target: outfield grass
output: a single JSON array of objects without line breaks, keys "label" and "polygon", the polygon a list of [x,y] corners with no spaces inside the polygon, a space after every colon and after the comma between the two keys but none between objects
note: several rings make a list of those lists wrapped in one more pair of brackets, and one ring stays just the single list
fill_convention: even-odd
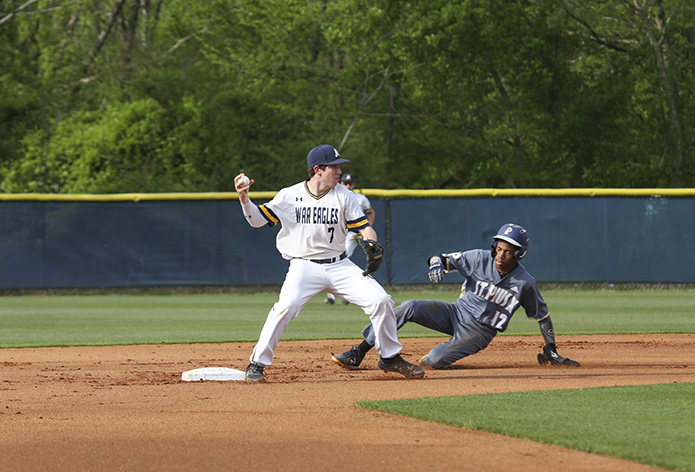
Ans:
[{"label": "outfield grass", "polygon": [[[364,403],[363,406],[434,421],[515,436],[577,449],[605,454],[686,472],[695,472],[693,427],[695,388],[692,384],[670,384],[662,386],[627,387],[548,392],[533,392]],[[257,293],[202,295],[69,295],[49,296],[33,295],[0,297],[0,348],[17,347],[255,341],[277,294]],[[671,290],[577,290],[557,289],[543,291],[558,335],[621,333],[695,333],[695,289]],[[282,339],[357,339],[369,318],[354,305],[325,305],[320,293],[290,325]],[[389,291],[397,305],[406,299],[430,299],[454,301],[459,293],[458,285],[430,291]],[[521,309],[512,320],[505,335],[539,335],[537,322],[527,319]],[[409,323],[399,333],[400,337],[442,336],[437,333]]]},{"label": "outfield grass", "polygon": [[575,390],[565,390],[425,398],[398,400],[357,402],[361,407],[465,428],[479,430],[551,444],[581,451],[613,456],[657,467],[684,472],[695,472],[695,429],[692,422],[695,417],[695,383],[594,388]]},{"label": "outfield grass", "polygon": [[[695,290],[681,290],[551,290],[544,292],[544,298],[548,304],[553,321],[557,320],[555,328],[558,333],[587,334],[642,333],[695,333]],[[518,323],[525,318],[522,314],[513,318],[511,323],[516,323],[515,330],[517,334],[535,334],[538,328],[531,323]],[[519,315],[523,309],[516,312]]]},{"label": "outfield grass", "polygon": [[[23,347],[128,344],[255,341],[270,309],[277,299],[276,293],[246,293],[207,295],[74,295],[44,296],[40,295],[0,297],[0,347]],[[545,295],[557,334],[641,333],[695,333],[695,290],[660,291],[546,290]],[[368,317],[356,306],[338,304],[330,306],[323,303],[324,297],[320,294],[306,306],[298,318],[291,322],[282,339],[356,339],[368,321]],[[454,301],[458,294],[458,287],[447,290],[407,292],[392,290],[391,294],[396,304],[408,299],[433,299]],[[537,323],[526,318],[521,308],[512,320],[506,334],[535,335],[539,333]],[[440,336],[440,334],[409,323],[398,333],[402,337]]]}]

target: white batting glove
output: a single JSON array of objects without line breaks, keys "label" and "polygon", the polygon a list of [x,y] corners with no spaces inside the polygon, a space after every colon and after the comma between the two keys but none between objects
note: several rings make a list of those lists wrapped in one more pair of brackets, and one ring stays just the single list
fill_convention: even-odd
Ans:
[{"label": "white batting glove", "polygon": [[432,257],[430,260],[430,264],[428,274],[431,283],[437,284],[442,282],[443,278],[444,266],[442,262],[440,257]]}]

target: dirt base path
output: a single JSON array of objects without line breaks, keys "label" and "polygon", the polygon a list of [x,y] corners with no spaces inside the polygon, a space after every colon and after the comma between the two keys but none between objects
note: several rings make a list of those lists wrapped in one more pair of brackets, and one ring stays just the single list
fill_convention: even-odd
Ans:
[{"label": "dirt base path", "polygon": [[[621,460],[364,410],[354,406],[354,401],[479,393],[682,382],[695,382],[695,335],[610,336],[559,336],[560,353],[582,362],[582,369],[540,367],[534,359],[541,346],[539,337],[497,337],[487,350],[458,363],[462,365],[449,371],[428,371],[424,380],[408,380],[376,369],[377,355],[371,351],[359,371],[344,371],[330,361],[330,354],[342,352],[353,344],[349,341],[280,342],[274,365],[267,369],[268,384],[250,385],[240,382],[182,382],[181,372],[197,368],[217,366],[245,369],[252,345],[247,343],[22,349],[0,349],[0,471],[231,470],[297,471],[317,470],[448,471],[459,469],[501,471],[643,471],[656,469]],[[403,339],[404,351],[413,362],[444,338]]]}]

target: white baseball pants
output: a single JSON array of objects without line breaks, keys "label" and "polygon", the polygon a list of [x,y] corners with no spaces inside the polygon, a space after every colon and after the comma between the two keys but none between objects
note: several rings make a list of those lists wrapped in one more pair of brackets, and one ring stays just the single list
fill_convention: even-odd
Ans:
[{"label": "white baseball pants", "polygon": [[305,305],[318,293],[328,291],[361,308],[369,316],[375,337],[375,348],[381,357],[390,358],[401,352],[402,346],[397,337],[397,328],[393,301],[390,296],[376,280],[369,276],[362,276],[362,269],[347,258],[337,262],[326,264],[320,264],[301,259],[292,259],[277,302],[273,306],[268,315],[257,342],[250,357],[250,361],[266,366],[272,365],[275,349],[289,322],[297,316]]}]

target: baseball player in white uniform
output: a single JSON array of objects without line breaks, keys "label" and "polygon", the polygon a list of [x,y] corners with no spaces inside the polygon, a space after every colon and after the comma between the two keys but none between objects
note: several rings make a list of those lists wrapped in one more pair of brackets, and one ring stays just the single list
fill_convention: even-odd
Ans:
[{"label": "baseball player in white uniform", "polygon": [[321,145],[312,149],[307,155],[308,179],[279,191],[272,200],[259,206],[253,203],[248,196],[249,188],[254,182],[241,173],[235,177],[235,185],[244,216],[252,227],[282,225],[276,239],[276,246],[282,257],[291,262],[278,299],[270,311],[251,355],[244,379],[249,383],[265,382],[264,367],[272,365],[275,349],[288,324],[316,294],[326,290],[362,308],[369,316],[375,335],[374,347],[380,356],[378,366],[382,371],[399,373],[408,378],[424,377],[423,369],[404,360],[399,353],[403,347],[398,340],[393,300],[378,282],[369,275],[363,277],[363,270],[348,258],[345,249],[348,232],[358,232],[367,240],[377,241],[377,237],[353,192],[338,184],[341,173],[340,164],[351,161],[342,158],[332,145]]},{"label": "baseball player in white uniform", "polygon": [[[343,173],[340,179],[340,183],[349,190],[353,192],[357,198],[363,211],[367,217],[370,226],[374,226],[375,217],[375,213],[369,200],[364,194],[354,192],[355,184],[355,178],[353,174],[349,173]],[[347,238],[346,245],[346,252],[348,257],[351,257],[358,245],[357,238],[362,236],[357,233],[350,233]],[[332,305],[336,302],[336,297],[332,294],[328,292],[325,302]],[[348,304],[350,303],[343,299],[342,304]]]}]

